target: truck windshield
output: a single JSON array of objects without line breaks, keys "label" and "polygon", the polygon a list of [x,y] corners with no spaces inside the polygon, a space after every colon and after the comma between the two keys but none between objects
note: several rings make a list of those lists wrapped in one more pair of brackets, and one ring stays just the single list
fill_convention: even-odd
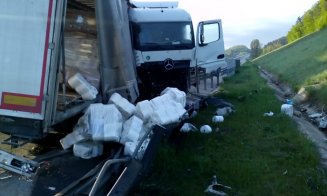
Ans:
[{"label": "truck windshield", "polygon": [[134,49],[144,51],[172,50],[191,49],[195,47],[194,42],[194,37],[192,23],[190,22],[159,22],[153,23],[147,22],[149,23],[133,23],[132,25],[133,39],[133,43]]}]

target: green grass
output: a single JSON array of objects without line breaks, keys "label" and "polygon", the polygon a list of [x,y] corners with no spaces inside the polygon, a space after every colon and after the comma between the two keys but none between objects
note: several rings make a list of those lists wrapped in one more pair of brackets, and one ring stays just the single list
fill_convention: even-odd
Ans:
[{"label": "green grass", "polygon": [[[327,28],[322,30],[305,37],[278,50],[258,58],[254,60],[254,63],[261,66],[269,71],[276,74],[282,81],[292,85],[295,89],[299,89],[300,87],[317,84],[326,84],[327,80]],[[316,99],[325,104],[327,104],[327,88],[325,87],[321,89],[321,94],[315,93],[311,95],[313,99]]]},{"label": "green grass", "polygon": [[[279,113],[280,103],[275,99],[272,91],[266,85],[264,80],[259,77],[257,68],[252,64],[245,65],[236,76],[226,81],[223,86],[221,92],[217,95],[235,104],[236,112],[225,118],[225,122],[218,124],[220,131],[209,134],[203,134],[196,132],[181,135],[179,142],[163,142],[155,161],[151,172],[135,191],[134,195],[207,195],[203,192],[209,184],[213,175],[217,175],[219,183],[233,187],[231,195],[327,195],[326,176],[324,170],[320,167],[319,158],[313,144],[297,131],[295,123],[289,118]],[[214,128],[218,127],[210,122],[216,108],[211,106],[201,111],[193,121],[196,126],[208,124]],[[264,117],[262,113],[272,111],[276,114],[272,117]],[[238,98],[244,96],[242,100]]]}]

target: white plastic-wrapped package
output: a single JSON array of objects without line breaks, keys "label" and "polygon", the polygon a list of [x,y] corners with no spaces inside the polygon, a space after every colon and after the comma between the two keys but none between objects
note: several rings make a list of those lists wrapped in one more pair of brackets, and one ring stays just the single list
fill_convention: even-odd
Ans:
[{"label": "white plastic-wrapped package", "polygon": [[99,104],[92,104],[89,108],[87,112],[89,112],[89,118],[92,136],[92,139],[96,141],[112,141],[119,142],[122,130],[123,120],[123,118],[121,114],[115,105],[111,104],[107,105]]},{"label": "white plastic-wrapped package", "polygon": [[163,95],[157,97],[151,100],[150,102],[154,112],[151,118],[152,121],[161,125],[165,125],[173,123],[179,122],[180,118],[186,113],[186,111],[182,105],[178,102],[174,101],[175,100],[171,98],[171,96],[167,94],[163,94]]},{"label": "white plastic-wrapped package", "polygon": [[120,140],[122,127],[121,123],[105,123],[104,126],[103,141],[110,141],[119,142]]},{"label": "white plastic-wrapped package", "polygon": [[200,127],[200,132],[203,133],[207,133],[207,134],[212,132],[212,128],[208,125],[204,125]]},{"label": "white plastic-wrapped package", "polygon": [[161,94],[161,95],[166,94],[170,95],[171,97],[174,101],[180,103],[184,108],[186,105],[186,96],[185,92],[178,90],[180,89],[169,87],[168,87],[162,91]]},{"label": "white plastic-wrapped package", "polygon": [[153,107],[152,109],[150,101],[146,100],[140,102],[139,101],[136,105],[135,115],[142,119],[144,122],[148,121],[153,114]]},{"label": "white plastic-wrapped package", "polygon": [[84,141],[86,142],[81,142],[74,144],[73,150],[74,156],[79,157],[84,159],[88,159],[102,155],[103,151],[103,146],[101,143],[97,142],[89,141]]},{"label": "white plastic-wrapped package", "polygon": [[137,117],[136,116],[132,116],[131,118],[126,121],[125,122],[123,126],[123,131],[121,137],[120,143],[124,144],[127,142],[137,142],[140,136],[140,134],[143,128],[143,121]]},{"label": "white plastic-wrapped package", "polygon": [[133,142],[126,142],[124,148],[124,155],[128,156],[132,156],[137,146],[137,143]]},{"label": "white plastic-wrapped package", "polygon": [[150,102],[154,112],[150,119],[154,120],[152,121],[161,125],[166,125],[172,123],[172,121],[170,117],[167,113],[166,111],[168,107],[172,107],[169,105],[170,101],[169,100],[170,96],[168,95],[164,95],[160,96],[153,98]]},{"label": "white plastic-wrapped package", "polygon": [[81,95],[84,100],[92,100],[96,98],[96,96],[98,93],[97,89],[88,82],[80,73],[76,73],[75,75],[70,78],[69,78],[68,82],[71,87],[74,88],[77,93]]},{"label": "white plastic-wrapped package", "polygon": [[62,140],[61,138],[60,142],[62,146],[64,150],[65,148],[65,150],[69,148],[76,143],[87,140],[89,138],[84,134],[80,133],[76,131],[73,131],[73,132],[67,135]]},{"label": "white plastic-wrapped package", "polygon": [[104,119],[100,118],[96,119],[92,119],[90,130],[91,128],[91,132],[92,138],[94,140],[102,140],[104,136]]},{"label": "white plastic-wrapped package", "polygon": [[135,113],[135,106],[126,99],[121,96],[120,94],[116,93],[115,93],[110,97],[109,102],[110,103],[114,104],[119,110],[121,112],[125,119],[127,119],[132,115]]},{"label": "white plastic-wrapped package", "polygon": [[171,105],[172,103],[172,107],[176,113],[177,116],[178,114],[178,118],[180,118],[186,114],[187,112],[185,109],[180,103],[176,102],[172,102]]},{"label": "white plastic-wrapped package", "polygon": [[222,116],[215,115],[217,116],[213,116],[212,121],[214,123],[219,123],[224,121],[224,117]]},{"label": "white plastic-wrapped package", "polygon": [[283,104],[281,107],[281,112],[286,114],[287,115],[291,117],[293,116],[293,105],[289,104]]}]

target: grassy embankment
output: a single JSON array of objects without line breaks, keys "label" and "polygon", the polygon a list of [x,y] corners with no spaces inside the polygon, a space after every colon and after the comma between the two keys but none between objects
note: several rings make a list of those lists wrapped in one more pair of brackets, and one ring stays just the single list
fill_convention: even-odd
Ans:
[{"label": "grassy embankment", "polygon": [[256,64],[277,75],[280,80],[289,84],[295,89],[297,90],[304,86],[309,93],[309,98],[313,101],[317,101],[323,104],[327,105],[327,28],[315,33],[314,33],[288,45],[278,50],[258,58],[253,62]]},{"label": "grassy embankment", "polygon": [[[220,130],[207,135],[199,132],[194,132],[183,135],[177,146],[164,141],[158,153],[152,170],[149,176],[142,182],[134,195],[207,195],[203,192],[209,184],[213,175],[217,175],[219,183],[233,187],[232,195],[325,195],[327,191],[326,175],[319,163],[319,158],[312,143],[296,130],[296,125],[291,119],[279,113],[280,103],[275,98],[271,89],[267,87],[264,80],[259,76],[258,71],[252,63],[240,68],[240,72],[223,84],[221,91],[217,96],[224,98],[234,104],[236,112],[225,118],[225,122],[218,125]],[[217,108],[211,106],[201,111],[193,121],[197,127],[204,124],[211,124],[214,130],[217,126],[211,123],[211,118]],[[272,111],[276,114],[272,117],[264,117],[262,113]]]}]

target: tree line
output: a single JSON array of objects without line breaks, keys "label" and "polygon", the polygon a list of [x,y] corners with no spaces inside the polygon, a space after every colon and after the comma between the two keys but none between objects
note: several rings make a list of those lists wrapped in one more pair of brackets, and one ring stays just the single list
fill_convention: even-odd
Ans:
[{"label": "tree line", "polygon": [[[268,53],[281,47],[282,46],[292,42],[304,36],[327,27],[327,0],[320,0],[312,6],[312,8],[306,11],[303,16],[299,17],[296,22],[291,28],[288,32],[286,37],[282,37],[268,43],[262,47],[261,42],[257,39],[252,40],[250,47],[250,60],[259,57],[260,55]],[[239,51],[239,48],[233,48],[234,52]]]},{"label": "tree line", "polygon": [[312,8],[305,12],[303,16],[299,17],[298,18],[295,25],[293,25],[287,35],[287,39],[289,43],[304,36],[314,32],[322,29],[327,26],[327,0],[320,0],[315,4],[314,4]]}]

